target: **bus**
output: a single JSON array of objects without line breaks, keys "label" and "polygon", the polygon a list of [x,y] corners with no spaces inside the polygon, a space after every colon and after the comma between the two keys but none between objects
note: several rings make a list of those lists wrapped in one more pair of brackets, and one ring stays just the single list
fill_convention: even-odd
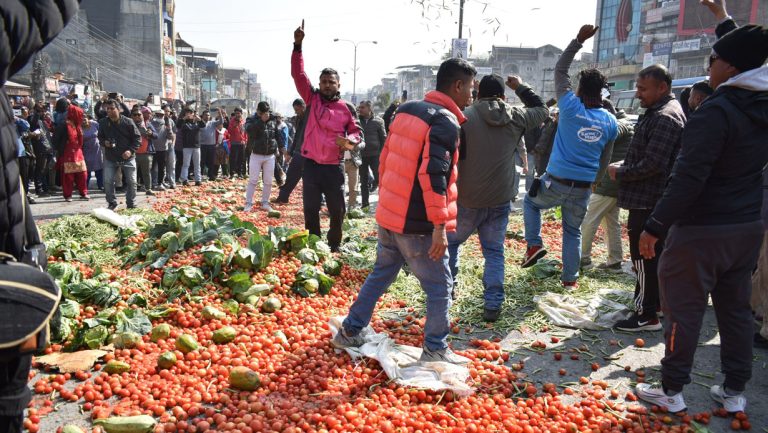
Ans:
[{"label": "bus", "polygon": [[[624,90],[611,93],[610,98],[617,110],[618,109],[623,109],[630,117],[641,115],[644,111],[635,95],[636,94],[635,90]],[[672,81],[672,91],[675,97],[679,99],[681,93],[685,88],[690,87],[697,82],[710,79],[708,76],[697,76],[699,77],[694,77],[678,79]]]}]

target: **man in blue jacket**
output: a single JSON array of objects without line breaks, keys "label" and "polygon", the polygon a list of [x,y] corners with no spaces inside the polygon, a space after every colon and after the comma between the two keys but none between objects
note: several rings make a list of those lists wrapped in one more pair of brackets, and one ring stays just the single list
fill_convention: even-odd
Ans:
[{"label": "man in blue jacket", "polygon": [[559,109],[559,123],[551,156],[545,173],[541,178],[538,186],[534,185],[524,199],[525,238],[528,246],[522,267],[530,267],[546,254],[541,237],[541,210],[562,206],[563,243],[562,251],[563,267],[561,280],[564,287],[575,287],[579,272],[581,244],[581,225],[585,215],[592,185],[597,179],[601,179],[611,156],[612,145],[617,135],[617,122],[615,117],[603,107],[601,92],[608,85],[605,76],[597,69],[587,69],[581,72],[577,91],[573,92],[568,71],[575,55],[587,40],[597,32],[598,27],[585,24],[560,57],[555,68],[555,84]]},{"label": "man in blue jacket", "polygon": [[751,24],[738,29],[721,4],[706,0],[701,3],[710,8],[720,22],[715,32],[720,39],[713,45],[710,60],[710,84],[716,90],[690,117],[683,132],[680,151],[663,195],[645,224],[639,243],[640,254],[647,258],[655,257],[655,244],[664,241],[664,250],[659,260],[658,275],[664,318],[665,354],[661,362],[661,386],[637,385],[637,394],[643,400],[666,407],[671,413],[686,409],[681,389],[688,384],[704,315],[711,296],[720,334],[722,372],[725,377],[723,385],[713,385],[709,394],[729,412],[745,411],[746,400],[742,393],[751,376],[752,366],[753,321],[750,307],[751,277],[757,261],[764,231],[761,218],[763,172],[768,160],[768,69],[764,64],[768,58],[768,28]]}]

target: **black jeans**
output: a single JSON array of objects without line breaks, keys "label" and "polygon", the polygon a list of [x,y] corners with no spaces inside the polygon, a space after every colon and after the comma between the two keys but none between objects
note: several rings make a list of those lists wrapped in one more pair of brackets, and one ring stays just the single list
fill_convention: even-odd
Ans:
[{"label": "black jeans", "polygon": [[20,433],[22,430],[23,412],[27,406],[31,398],[31,393],[27,385],[29,372],[31,366],[32,354],[18,355],[20,356],[4,357],[0,358],[0,432]]},{"label": "black jeans", "polygon": [[42,153],[38,153],[35,160],[34,171],[34,182],[36,195],[49,190],[49,171],[52,164],[52,157],[50,154]]},{"label": "black jeans", "polygon": [[638,315],[645,317],[656,318],[656,311],[660,308],[659,291],[659,285],[657,272],[658,260],[664,248],[664,244],[661,240],[655,244],[655,257],[649,260],[642,257],[639,251],[639,238],[645,223],[653,209],[629,209],[627,225],[631,260],[636,274],[636,282],[634,298],[635,309]]},{"label": "black jeans", "polygon": [[35,161],[35,159],[26,156],[24,157],[20,157],[17,159],[18,163],[18,167],[21,180],[24,189],[28,194],[29,190],[29,182],[30,178],[29,174],[33,172]]},{"label": "black jeans", "polygon": [[[362,200],[362,207],[369,207],[369,198],[370,190],[373,186],[377,187],[379,182],[379,156],[371,156],[369,157],[362,157],[362,163],[359,169],[359,175],[361,184]],[[373,173],[373,183],[370,182],[369,167]]]},{"label": "black jeans", "polygon": [[725,376],[724,386],[733,391],[743,391],[752,374],[753,322],[750,301],[752,287],[751,276],[758,259],[764,231],[761,221],[751,223],[707,226],[672,226],[666,239],[664,251],[659,261],[659,278],[664,316],[665,357],[661,360],[663,384],[671,391],[681,391],[684,385],[691,382],[690,376],[699,339],[703,318],[707,308],[708,298],[712,299],[720,337],[721,368]]},{"label": "black jeans", "polygon": [[[181,173],[183,165],[183,150],[179,149],[180,150],[174,150],[176,159],[175,160],[175,180],[178,181],[181,179]],[[189,178],[188,173],[185,177]],[[190,168],[192,168],[192,164],[190,164]]]},{"label": "black jeans", "polygon": [[288,166],[285,183],[279,190],[278,201],[287,202],[292,192],[295,188],[302,177],[305,162],[305,158],[297,152],[291,159]]},{"label": "black jeans", "polygon": [[218,173],[218,165],[216,165],[216,145],[201,145],[201,168],[204,168],[209,180],[216,180]]},{"label": "black jeans", "polygon": [[154,184],[153,187],[157,187],[161,185],[164,181],[167,161],[167,156],[170,149],[165,151],[157,151],[154,155],[153,161],[154,171],[156,171],[156,175],[153,179]]},{"label": "black jeans", "polygon": [[246,173],[245,162],[245,143],[230,143],[230,175],[238,175],[241,177],[245,177]]},{"label": "black jeans", "polygon": [[333,251],[337,251],[341,243],[342,235],[342,225],[346,210],[344,196],[344,183],[345,179],[343,165],[327,165],[319,164],[310,159],[305,159],[303,175],[303,207],[305,222],[305,228],[312,234],[321,236],[320,215],[322,197],[325,196],[330,219],[330,225],[328,233],[328,243]]}]

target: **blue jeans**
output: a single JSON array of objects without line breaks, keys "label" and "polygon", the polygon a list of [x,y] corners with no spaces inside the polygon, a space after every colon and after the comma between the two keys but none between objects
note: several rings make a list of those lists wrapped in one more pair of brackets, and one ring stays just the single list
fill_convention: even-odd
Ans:
[{"label": "blue jeans", "polygon": [[127,206],[131,207],[135,206],[136,190],[136,178],[137,180],[135,156],[121,162],[123,164],[118,164],[105,158],[103,168],[103,178],[107,203],[117,205],[117,200],[115,194],[115,178],[117,170],[122,170],[123,174],[123,185],[125,188]]},{"label": "blue jeans", "polygon": [[377,301],[394,281],[403,265],[408,264],[410,270],[418,279],[426,295],[426,320],[424,330],[424,346],[431,351],[447,349],[446,339],[449,331],[449,316],[448,312],[451,302],[451,290],[452,286],[447,253],[438,261],[433,260],[427,255],[433,239],[431,235],[399,234],[383,228],[379,227],[378,234],[377,256],[373,271],[369,275],[361,288],[357,299],[350,308],[349,313],[342,325],[348,335],[357,335],[370,321]]},{"label": "blue jeans", "polygon": [[458,274],[458,247],[463,243],[477,230],[485,263],[483,276],[484,296],[484,307],[493,310],[500,310],[504,299],[504,242],[510,207],[509,202],[502,205],[493,207],[474,209],[458,206],[457,228],[456,232],[448,233],[449,264],[455,287]]},{"label": "blue jeans", "polygon": [[568,186],[554,181],[546,173],[541,179],[541,185],[536,197],[524,196],[524,214],[525,238],[528,246],[543,246],[541,236],[541,210],[549,209],[561,205],[563,234],[562,249],[563,271],[560,279],[564,282],[572,282],[578,279],[581,253],[581,225],[586,213],[588,203],[591,193],[591,188],[580,188]]}]

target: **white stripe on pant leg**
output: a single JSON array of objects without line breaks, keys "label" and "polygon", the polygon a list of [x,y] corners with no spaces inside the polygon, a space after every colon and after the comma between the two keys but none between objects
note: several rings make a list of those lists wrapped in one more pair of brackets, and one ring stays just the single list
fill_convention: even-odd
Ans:
[{"label": "white stripe on pant leg", "polygon": [[642,307],[643,303],[645,294],[645,282],[644,259],[639,259],[634,262],[636,270],[639,287],[639,291],[635,300],[635,304],[636,310],[638,314],[643,314]]}]

